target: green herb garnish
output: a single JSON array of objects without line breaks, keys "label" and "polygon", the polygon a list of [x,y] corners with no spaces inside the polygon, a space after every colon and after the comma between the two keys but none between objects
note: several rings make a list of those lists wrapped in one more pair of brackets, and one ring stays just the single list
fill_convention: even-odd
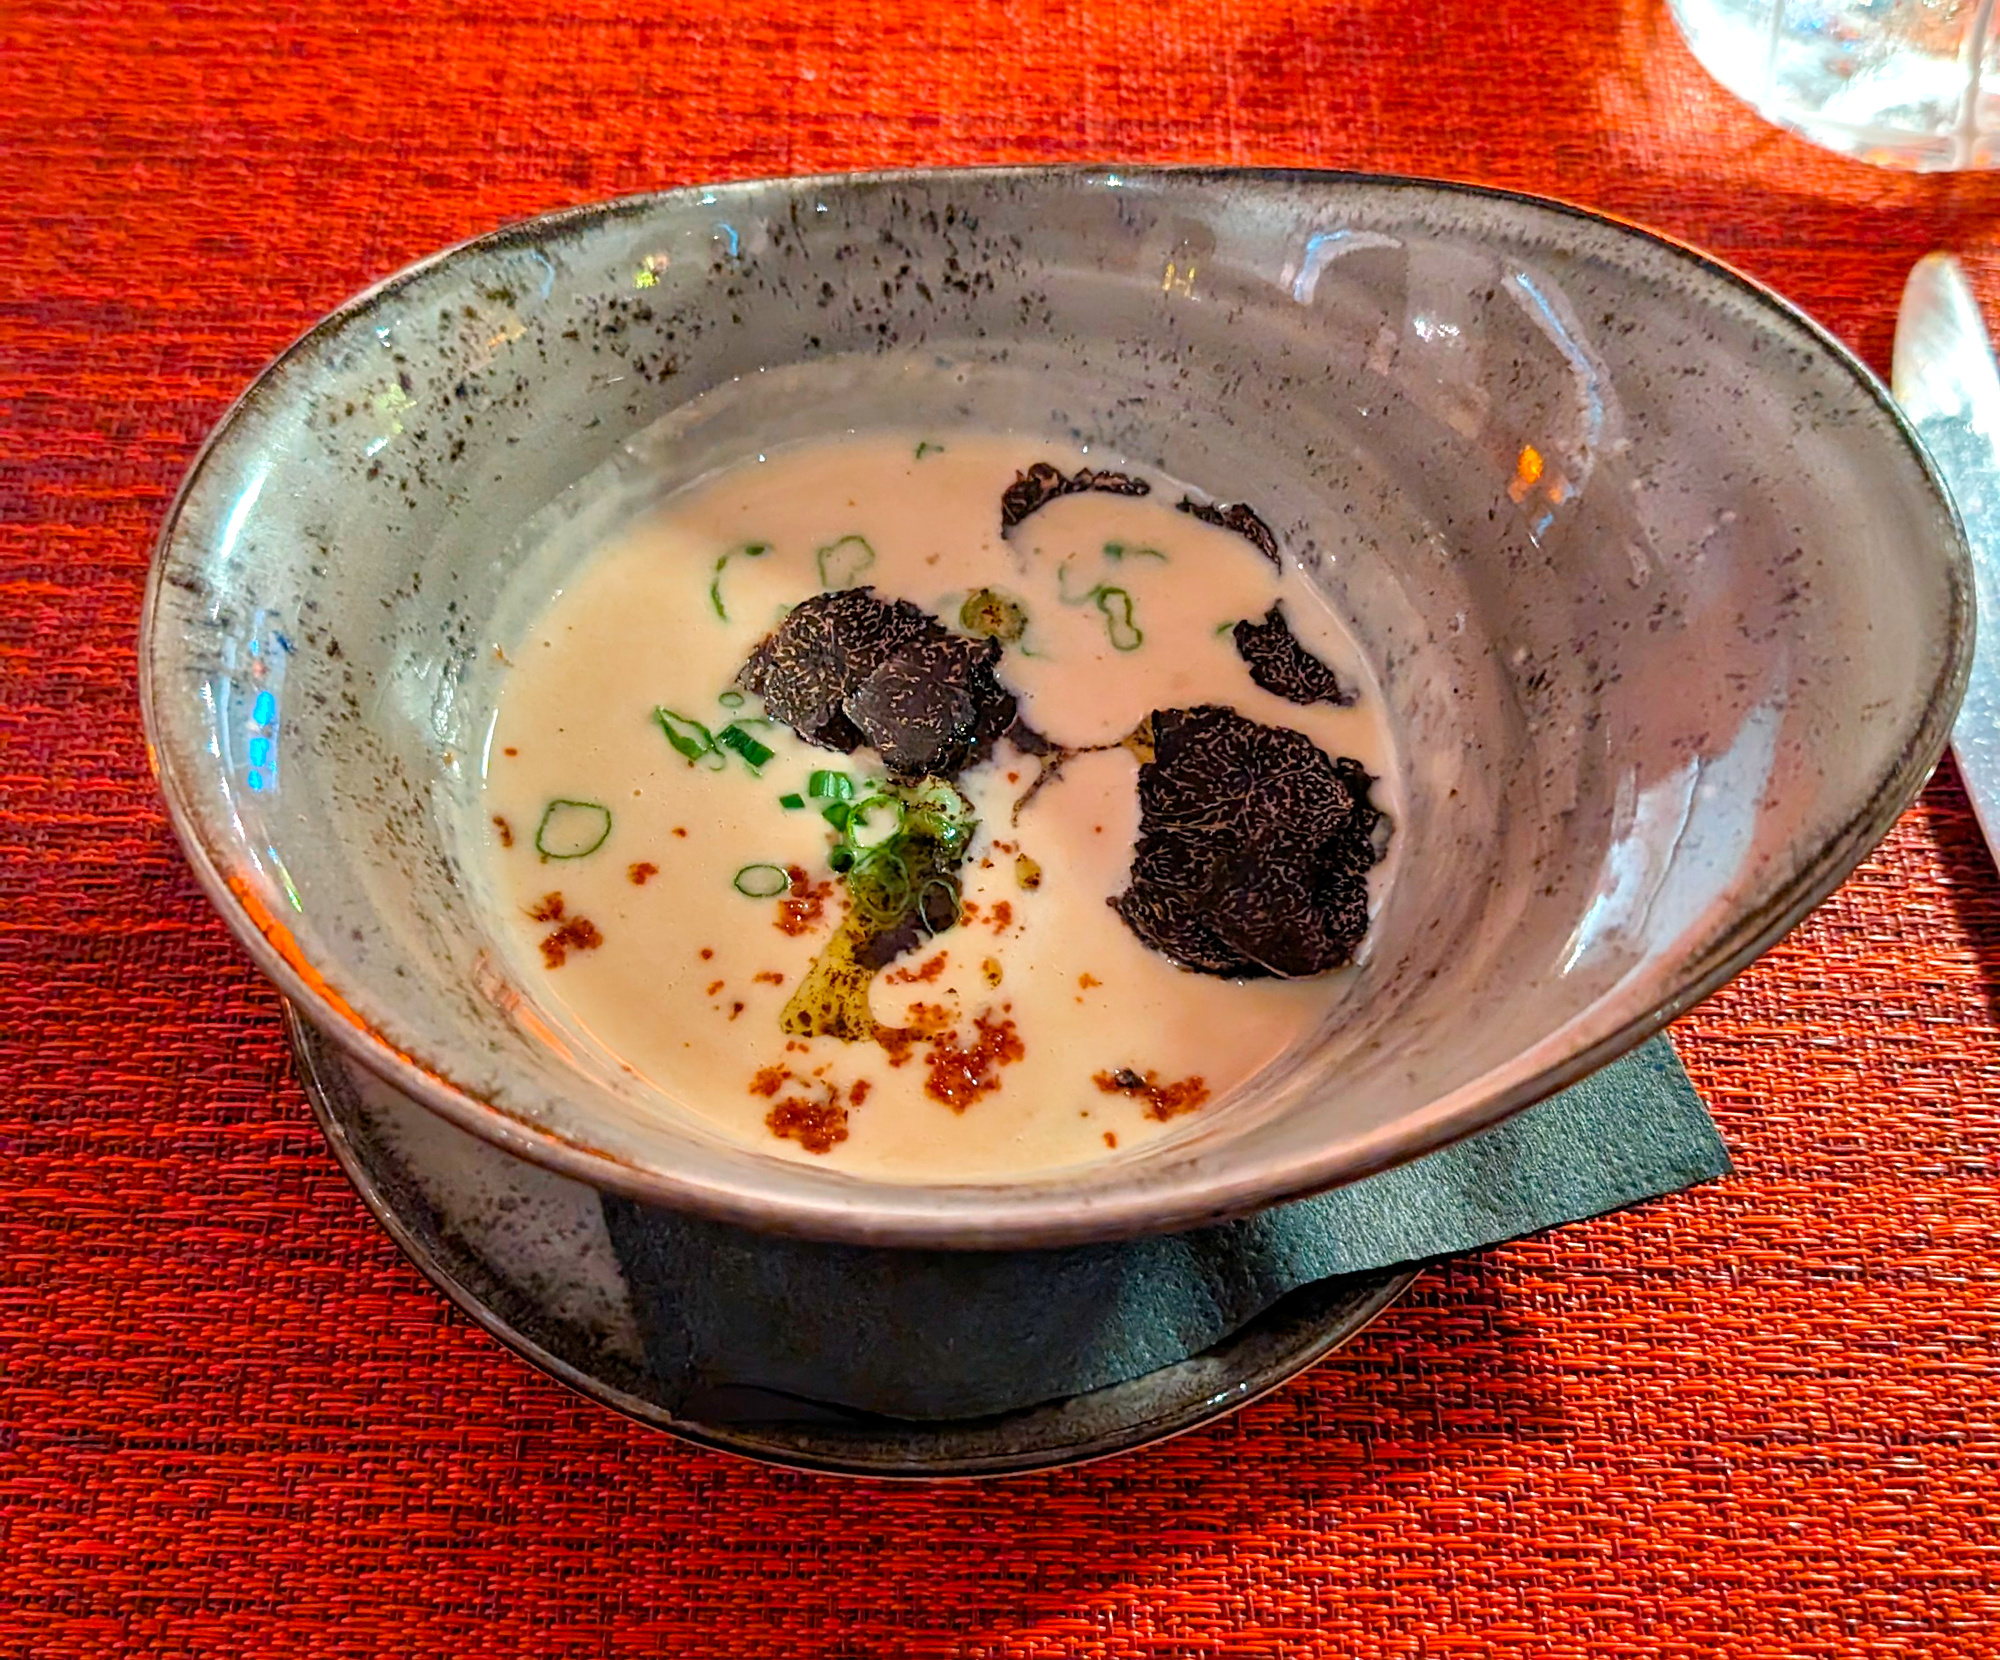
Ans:
[{"label": "green herb garnish", "polygon": [[871,545],[859,534],[850,534],[817,549],[816,560],[823,589],[844,589],[854,586],[858,578],[875,563],[876,555]]},{"label": "green herb garnish", "polygon": [[1019,602],[998,590],[983,588],[972,592],[962,604],[959,616],[960,626],[974,636],[995,638],[1007,643],[1018,642],[1024,634],[1028,623],[1027,612]]},{"label": "green herb garnish", "polygon": [[595,852],[603,845],[611,830],[612,814],[602,804],[559,798],[549,802],[538,825],[534,840],[535,849],[544,861],[577,859]]},{"label": "green herb garnish", "polygon": [[781,807],[789,811],[801,810],[805,805],[804,797],[796,792],[792,792],[783,795],[779,798]]},{"label": "green herb garnish", "polygon": [[1167,562],[1167,555],[1152,547],[1130,545],[1117,542],[1103,543],[1103,555],[1112,562],[1121,562],[1127,558],[1149,558],[1163,562]]},{"label": "green herb garnish", "polygon": [[1109,641],[1115,650],[1126,653],[1137,649],[1143,644],[1144,634],[1136,625],[1132,597],[1121,587],[1099,585],[1094,591],[1096,606],[1105,618]]},{"label": "green herb garnish", "polygon": [[[868,996],[877,969],[926,934],[950,928],[961,916],[959,872],[977,824],[968,801],[951,784],[934,779],[913,787],[899,786],[848,806],[849,827],[829,857],[833,869],[847,879],[850,909],[788,1003],[781,1020],[785,1031],[795,1035],[832,1035],[852,1041],[875,1037],[878,1030]],[[877,844],[860,845],[851,840],[853,824],[879,804],[896,808],[897,826]]]},{"label": "green herb garnish", "polygon": [[715,563],[709,592],[712,606],[719,619],[727,621],[728,617],[720,591],[720,584],[724,570],[733,557],[755,558],[768,554],[771,545],[762,543],[746,543],[719,556]]},{"label": "green herb garnish", "polygon": [[1067,584],[1068,560],[1058,566],[1058,595],[1065,604],[1076,606],[1093,603],[1105,619],[1108,637],[1113,648],[1121,652],[1134,651],[1142,645],[1144,636],[1136,623],[1132,597],[1126,589],[1114,585],[1096,584],[1080,595],[1070,593]]},{"label": "green herb garnish", "polygon": [[771,760],[776,752],[752,736],[739,725],[733,722],[715,735],[715,742],[718,746],[732,751],[740,756],[755,774],[764,764]]},{"label": "green herb garnish", "polygon": [[928,454],[943,453],[945,446],[927,441],[920,441],[914,450],[914,459],[921,462]]},{"label": "green herb garnish", "polygon": [[710,770],[718,770],[727,763],[718,748],[715,736],[703,723],[662,706],[655,709],[654,717],[671,746],[692,766],[711,755],[716,758]]},{"label": "green herb garnish", "polygon": [[814,770],[809,776],[807,792],[812,798],[840,801],[853,800],[854,788],[852,778],[844,772],[832,770]]},{"label": "green herb garnish", "polygon": [[775,897],[789,889],[791,878],[785,869],[768,863],[746,865],[736,872],[731,884],[741,894],[758,899]]}]

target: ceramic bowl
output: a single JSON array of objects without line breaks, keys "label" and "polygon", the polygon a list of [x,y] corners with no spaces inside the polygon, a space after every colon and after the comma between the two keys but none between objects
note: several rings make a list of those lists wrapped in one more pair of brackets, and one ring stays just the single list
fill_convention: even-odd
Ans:
[{"label": "ceramic bowl", "polygon": [[[201,452],[162,535],[143,621],[142,699],[160,780],[194,871],[264,971],[351,1055],[463,1128],[599,1187],[759,1228],[886,1245],[1026,1247],[1189,1227],[1357,1178],[1476,1131],[1601,1065],[1710,993],[1791,928],[1883,835],[1939,757],[1970,657],[1969,563],[1952,507],[1880,385],[1826,334],[1766,291],[1679,245],[1554,203],[1435,183],[1325,175],[1088,169],[937,173],[737,184],[620,201],[510,227],[416,266],[340,307],[259,377]],[[498,595],[609,472],[670,488],[750,449],[851,427],[1012,427],[1083,439],[1260,510],[1372,657],[1404,759],[1397,876],[1314,1041],[1142,1151],[1011,1183],[876,1183],[738,1145],[559,1036],[502,951],[461,825],[495,691]]]}]

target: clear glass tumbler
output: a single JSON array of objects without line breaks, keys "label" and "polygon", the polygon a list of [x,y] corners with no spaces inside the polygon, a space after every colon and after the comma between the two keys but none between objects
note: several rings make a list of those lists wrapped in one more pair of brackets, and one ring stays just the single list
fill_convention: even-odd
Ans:
[{"label": "clear glass tumbler", "polygon": [[1770,119],[1834,150],[1878,164],[1923,171],[2000,167],[2000,43],[1995,34],[1995,0],[1669,0],[1675,17],[1698,60],[1720,83]]}]

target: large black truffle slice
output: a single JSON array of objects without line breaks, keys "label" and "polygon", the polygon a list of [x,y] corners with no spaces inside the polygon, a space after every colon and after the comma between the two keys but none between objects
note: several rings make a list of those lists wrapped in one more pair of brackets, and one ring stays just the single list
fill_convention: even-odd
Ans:
[{"label": "large black truffle slice", "polygon": [[1344,707],[1354,702],[1354,692],[1340,683],[1333,670],[1311,655],[1291,633],[1280,604],[1273,603],[1261,622],[1239,621],[1233,631],[1233,642],[1256,685],[1299,706],[1324,702]]},{"label": "large black truffle slice", "polygon": [[1256,547],[1278,570],[1283,568],[1275,534],[1259,515],[1244,503],[1213,504],[1197,502],[1185,496],[1177,505],[1177,510],[1190,515],[1201,521],[1229,531],[1242,537]]},{"label": "large black truffle slice", "polygon": [[1136,497],[1148,495],[1152,487],[1147,480],[1126,474],[1083,468],[1067,476],[1049,462],[1038,462],[1021,472],[1003,493],[1001,501],[1001,524],[1003,536],[1048,503],[1066,495],[1094,492]]},{"label": "large black truffle slice", "polygon": [[1111,902],[1142,941],[1193,971],[1236,977],[1309,977],[1347,964],[1368,926],[1366,873],[1380,857],[1375,835],[1381,815],[1367,800],[1372,777],[1351,759],[1332,760],[1300,732],[1256,723],[1223,706],[1156,711],[1151,718],[1155,757],[1139,769],[1141,825],[1129,886]]},{"label": "large black truffle slice", "polygon": [[984,757],[1014,719],[1016,705],[994,673],[1002,651],[999,642],[953,636],[937,619],[906,601],[884,601],[866,587],[819,594],[795,607],[777,629],[756,647],[737,678],[740,686],[762,697],[767,713],[812,743],[847,753],[866,744],[879,752],[891,774],[899,778],[949,777]]}]

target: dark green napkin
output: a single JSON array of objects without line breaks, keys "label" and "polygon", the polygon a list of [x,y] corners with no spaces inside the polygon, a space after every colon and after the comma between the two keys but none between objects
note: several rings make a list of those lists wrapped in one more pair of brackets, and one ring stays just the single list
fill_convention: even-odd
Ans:
[{"label": "dark green napkin", "polygon": [[1110,1385],[1182,1360],[1220,1341],[1287,1292],[1312,1281],[1455,1254],[1652,1198],[1730,1171],[1728,1152],[1664,1036],[1562,1093],[1467,1141],[1387,1173],[1230,1224],[1118,1244],[1012,1253],[894,1251],[782,1240],[655,1210],[607,1194],[602,1202],[654,1371],[670,1399],[688,1400],[720,1390],[759,1390],[916,1420],[985,1415]]}]

